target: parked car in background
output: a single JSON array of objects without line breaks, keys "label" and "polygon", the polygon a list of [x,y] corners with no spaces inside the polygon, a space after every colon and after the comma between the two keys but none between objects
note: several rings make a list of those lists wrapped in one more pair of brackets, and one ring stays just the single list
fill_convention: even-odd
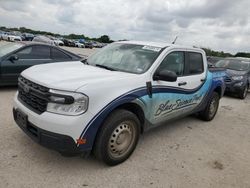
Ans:
[{"label": "parked car in background", "polygon": [[75,42],[71,40],[67,39],[63,39],[64,45],[70,47],[75,47]]},{"label": "parked car in background", "polygon": [[29,33],[25,33],[23,34],[22,35],[23,41],[32,41],[35,36],[33,34]]},{"label": "parked car in background", "polygon": [[21,38],[22,34],[20,31],[11,31],[10,33],[16,36],[20,36]]},{"label": "parked car in background", "polygon": [[92,41],[92,44],[94,48],[102,48],[103,47],[101,43],[94,41]]},{"label": "parked car in background", "polygon": [[81,39],[77,40],[80,41],[78,42],[83,44],[87,41],[85,39]]},{"label": "parked car in background", "polygon": [[221,57],[211,56],[207,56],[207,60],[209,68],[210,67],[214,67],[215,65],[218,61],[224,59]]},{"label": "parked car in background", "polygon": [[3,32],[1,36],[2,40],[4,40],[8,41],[8,36],[10,35],[9,32],[4,32],[4,34]]},{"label": "parked car in background", "polygon": [[75,41],[75,47],[81,48],[85,48],[85,45],[84,44],[79,42],[80,41]]},{"label": "parked car in background", "polygon": [[211,121],[216,115],[220,99],[223,95],[225,87],[223,77],[226,73],[218,69],[208,69],[205,52],[199,48],[186,47],[163,43],[137,42],[130,41],[114,43],[100,50],[82,62],[69,62],[34,66],[22,72],[19,81],[18,93],[15,95],[13,111],[14,118],[18,126],[35,141],[46,147],[56,150],[65,155],[94,153],[97,158],[109,165],[116,165],[128,159],[136,147],[141,133],[161,125],[166,125],[169,121],[193,114],[199,114],[200,118],[206,121]]},{"label": "parked car in background", "polygon": [[85,44],[85,48],[89,48],[92,49],[93,47],[93,46],[92,42],[88,41],[85,41],[84,46]]},{"label": "parked car in background", "polygon": [[61,40],[57,38],[51,37],[51,40],[53,40],[55,45],[58,46],[64,46],[64,42]]},{"label": "parked car in background", "polygon": [[215,67],[225,68],[226,70],[226,76],[225,80],[226,86],[226,92],[229,93],[237,94],[239,98],[244,99],[246,98],[250,85],[250,59],[245,59],[247,58],[242,59],[238,58],[227,58],[216,62]]},{"label": "parked car in background", "polygon": [[103,43],[98,42],[100,43],[98,43],[99,47],[100,48],[101,48],[107,45]]},{"label": "parked car in background", "polygon": [[2,36],[5,32],[4,31],[0,31],[0,40],[4,40],[2,38]]},{"label": "parked car in background", "polygon": [[41,35],[37,35],[39,36],[34,37],[32,41],[35,42],[43,43],[51,45],[55,45],[54,41],[52,40],[48,37]]},{"label": "parked car in background", "polygon": [[66,61],[74,61],[82,59],[80,56],[67,51],[57,47],[41,43],[27,42],[21,42],[17,43],[13,43],[2,45],[0,47],[0,85],[17,85],[17,79],[20,73],[24,70],[34,65],[49,63],[61,62]]},{"label": "parked car in background", "polygon": [[2,34],[2,39],[8,41],[14,42],[15,41],[22,41],[22,40],[21,36],[19,36],[9,32],[4,32],[6,33]]}]

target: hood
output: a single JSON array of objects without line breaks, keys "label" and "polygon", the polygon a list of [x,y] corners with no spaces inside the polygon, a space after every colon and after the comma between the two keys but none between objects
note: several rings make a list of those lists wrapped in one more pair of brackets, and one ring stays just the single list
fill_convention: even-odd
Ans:
[{"label": "hood", "polygon": [[231,77],[232,76],[237,76],[244,75],[248,72],[246,71],[240,71],[228,69],[226,69],[226,74]]},{"label": "hood", "polygon": [[133,76],[136,74],[124,73],[125,72],[112,71],[90,65],[86,65],[79,61],[75,62],[64,62],[47,64],[41,65],[37,65],[23,71],[21,75],[30,80],[45,87],[62,90],[74,91],[83,86],[93,83],[98,83],[100,84],[105,83],[105,80],[114,80],[121,79]]}]

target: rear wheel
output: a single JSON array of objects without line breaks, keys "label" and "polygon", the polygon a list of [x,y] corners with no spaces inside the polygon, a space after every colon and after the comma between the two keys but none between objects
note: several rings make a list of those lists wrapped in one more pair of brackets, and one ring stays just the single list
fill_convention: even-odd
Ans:
[{"label": "rear wheel", "polygon": [[137,144],[139,138],[140,130],[140,123],[136,115],[129,111],[120,109],[113,112],[105,121],[98,133],[94,148],[94,153],[97,158],[102,161],[111,166],[121,163],[127,159],[133,152]]},{"label": "rear wheel", "polygon": [[249,87],[248,84],[244,87],[244,88],[239,94],[239,98],[241,99],[245,99],[247,97],[248,91],[249,88],[247,87]]},{"label": "rear wheel", "polygon": [[217,92],[213,92],[213,93],[206,106],[204,110],[199,113],[200,118],[206,121],[211,121],[215,116],[217,112],[219,105],[219,94]]}]

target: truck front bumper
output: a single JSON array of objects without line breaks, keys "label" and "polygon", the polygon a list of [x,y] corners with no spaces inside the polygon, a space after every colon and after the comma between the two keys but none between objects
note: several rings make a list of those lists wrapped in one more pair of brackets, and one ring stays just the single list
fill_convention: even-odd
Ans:
[{"label": "truck front bumper", "polygon": [[[43,114],[38,114],[34,112],[25,106],[18,100],[17,93],[14,99],[13,115],[17,125],[33,140],[41,145],[67,155],[82,153],[88,153],[92,149],[92,145],[88,141],[88,140],[84,143],[78,144],[77,142],[87,123],[91,119],[92,115],[90,112],[79,116],[66,116],[47,112],[41,113]],[[17,121],[18,112],[26,118],[25,123],[20,123],[20,121]]]},{"label": "truck front bumper", "polygon": [[39,128],[27,120],[27,121],[24,126],[20,121],[17,121],[18,112],[16,109],[13,109],[13,113],[14,119],[17,125],[33,140],[43,146],[47,148],[55,150],[66,155],[72,155],[81,153],[74,140],[69,136],[55,133],[44,130],[40,128]]},{"label": "truck front bumper", "polygon": [[242,91],[242,89],[243,91],[246,84],[246,83],[242,81],[234,82],[236,81],[230,83],[226,83],[226,92],[231,93],[238,93]]}]

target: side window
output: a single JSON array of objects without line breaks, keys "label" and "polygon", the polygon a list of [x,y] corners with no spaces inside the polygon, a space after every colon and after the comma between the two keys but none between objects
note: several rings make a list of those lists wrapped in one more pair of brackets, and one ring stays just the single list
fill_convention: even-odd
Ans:
[{"label": "side window", "polygon": [[22,56],[30,54],[32,50],[32,47],[28,47],[22,50],[17,53],[20,57],[21,56],[24,55]]},{"label": "side window", "polygon": [[158,68],[157,71],[166,70],[172,71],[176,73],[178,77],[183,75],[184,67],[184,52],[177,51],[179,52],[173,52],[167,55],[162,62]]},{"label": "side window", "polygon": [[51,51],[51,55],[52,59],[65,60],[71,60],[71,58],[67,55],[59,50],[55,48],[52,48]]},{"label": "side window", "polygon": [[50,48],[46,46],[30,46],[32,47],[28,47],[23,49],[16,53],[18,55],[19,59],[49,59],[50,57]]},{"label": "side window", "polygon": [[188,52],[188,61],[187,70],[189,71],[187,71],[189,75],[198,74],[200,74],[204,72],[204,67],[202,55],[201,53],[192,52]]}]

